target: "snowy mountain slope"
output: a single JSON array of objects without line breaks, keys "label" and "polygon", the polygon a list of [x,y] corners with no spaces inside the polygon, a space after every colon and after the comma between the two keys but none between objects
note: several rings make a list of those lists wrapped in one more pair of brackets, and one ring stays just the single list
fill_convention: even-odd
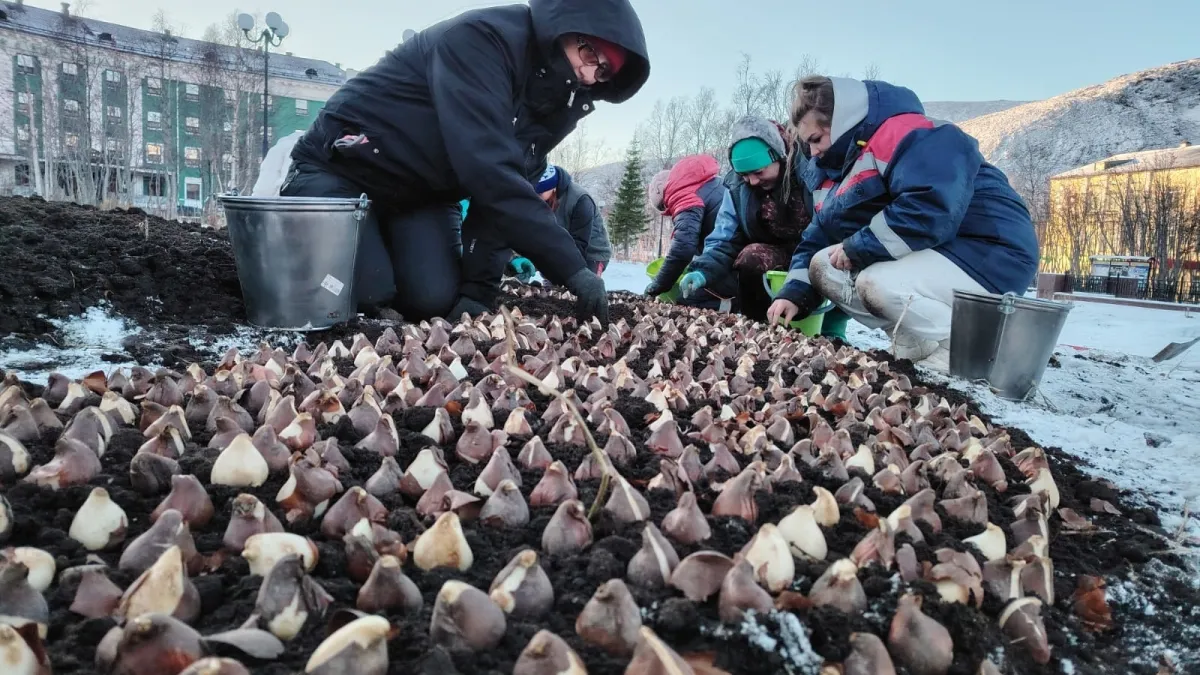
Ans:
[{"label": "snowy mountain slope", "polygon": [[1036,169],[1040,175],[1051,175],[1119,153],[1177,146],[1183,140],[1200,141],[1200,59],[1192,59],[1121,76],[1104,83],[1083,88],[1041,101],[1029,103],[964,122],[959,126],[979,140],[980,148],[988,159],[1007,171],[1021,172]]},{"label": "snowy mountain slope", "polygon": [[979,117],[1007,110],[1028,103],[1027,101],[994,100],[996,101],[933,101],[923,102],[927,114],[933,118],[949,121],[955,123],[959,123]]}]

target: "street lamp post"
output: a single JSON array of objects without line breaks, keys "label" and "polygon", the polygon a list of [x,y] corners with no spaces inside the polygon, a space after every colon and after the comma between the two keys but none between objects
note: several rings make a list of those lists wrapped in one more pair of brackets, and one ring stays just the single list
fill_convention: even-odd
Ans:
[{"label": "street lamp post", "polygon": [[262,153],[264,160],[269,150],[268,132],[269,128],[269,49],[273,46],[279,46],[289,33],[289,28],[277,12],[269,12],[265,18],[266,25],[256,37],[253,33],[255,26],[255,20],[251,15],[243,13],[238,16],[238,26],[244,33],[248,41],[254,44],[262,43],[264,54],[263,124],[262,137]]}]

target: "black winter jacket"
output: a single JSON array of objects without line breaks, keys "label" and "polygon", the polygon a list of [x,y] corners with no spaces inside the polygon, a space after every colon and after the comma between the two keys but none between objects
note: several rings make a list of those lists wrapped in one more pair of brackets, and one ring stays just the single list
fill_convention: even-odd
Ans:
[{"label": "black winter jacket", "polygon": [[[395,210],[471,198],[471,212],[497,227],[499,237],[511,246],[519,243],[546,277],[559,284],[584,267],[583,257],[531,185],[545,165],[545,158],[594,108],[594,101],[622,102],[633,96],[647,80],[650,66],[641,23],[628,0],[532,0],[527,4],[473,10],[425,29],[384,56],[382,60],[345,83],[330,99],[292,153],[295,160],[315,163],[359,185],[374,199]],[[582,89],[558,41],[569,32],[594,35],[626,48],[626,63],[613,81]],[[333,147],[340,137],[363,133],[369,142],[344,148]]]}]

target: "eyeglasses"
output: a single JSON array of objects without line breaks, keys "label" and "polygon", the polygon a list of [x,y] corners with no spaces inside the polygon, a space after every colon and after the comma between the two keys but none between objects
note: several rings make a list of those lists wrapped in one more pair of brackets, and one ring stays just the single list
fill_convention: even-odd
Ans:
[{"label": "eyeglasses", "polygon": [[596,68],[594,76],[597,82],[609,82],[613,76],[611,66],[607,61],[602,61],[599,54],[584,37],[580,36],[577,39],[577,46],[580,57],[584,65],[589,66],[593,66]]}]

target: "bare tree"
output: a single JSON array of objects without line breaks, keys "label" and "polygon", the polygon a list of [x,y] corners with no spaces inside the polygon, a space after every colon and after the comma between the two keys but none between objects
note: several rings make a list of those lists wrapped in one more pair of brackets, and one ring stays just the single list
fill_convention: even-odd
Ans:
[{"label": "bare tree", "polygon": [[661,100],[657,101],[649,119],[642,124],[638,134],[639,144],[645,154],[644,165],[647,171],[655,172],[670,167],[676,158],[684,152],[684,136],[688,110],[688,100],[684,97],[674,97],[665,103]]},{"label": "bare tree", "polygon": [[881,71],[881,67],[878,62],[872,61],[863,69],[863,80],[876,80],[880,79]]},{"label": "bare tree", "polygon": [[1046,146],[1035,143],[1025,134],[1010,153],[1012,168],[1010,175],[1013,186],[1026,202],[1038,232],[1039,240],[1044,239],[1049,211],[1049,178],[1053,163],[1053,157]]},{"label": "bare tree", "polygon": [[591,168],[600,164],[609,158],[610,152],[606,142],[602,139],[593,138],[589,131],[589,122],[585,119],[550,155],[550,161],[566,170],[573,175],[579,174],[586,169]]},{"label": "bare tree", "polygon": [[721,154],[719,147],[724,141],[724,133],[720,126],[723,120],[715,90],[705,86],[691,101],[687,108],[685,118],[685,151],[691,154],[714,153],[714,156]]}]

